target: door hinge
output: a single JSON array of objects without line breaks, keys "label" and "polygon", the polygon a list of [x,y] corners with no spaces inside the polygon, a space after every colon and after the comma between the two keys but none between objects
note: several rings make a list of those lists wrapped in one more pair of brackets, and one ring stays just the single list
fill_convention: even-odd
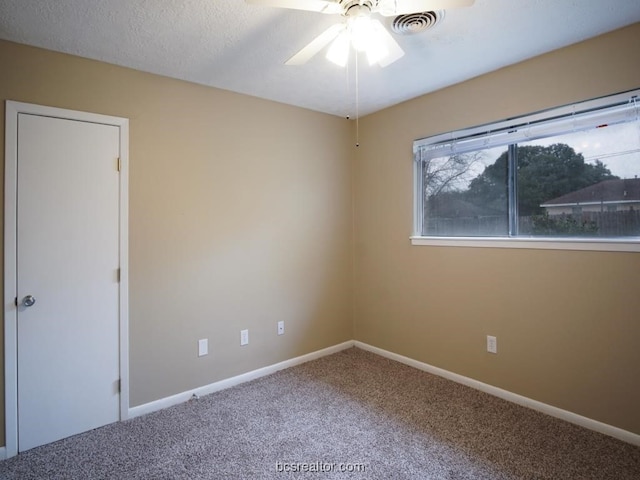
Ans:
[{"label": "door hinge", "polygon": [[14,304],[17,308],[18,304],[18,299],[16,296],[14,299]]},{"label": "door hinge", "polygon": [[121,159],[119,156],[117,159],[117,171],[120,172],[121,170]]},{"label": "door hinge", "polygon": [[118,379],[117,383],[117,387],[118,393],[121,393],[121,379]]},{"label": "door hinge", "polygon": [[120,283],[121,275],[121,270],[119,267],[116,272],[117,282]]}]

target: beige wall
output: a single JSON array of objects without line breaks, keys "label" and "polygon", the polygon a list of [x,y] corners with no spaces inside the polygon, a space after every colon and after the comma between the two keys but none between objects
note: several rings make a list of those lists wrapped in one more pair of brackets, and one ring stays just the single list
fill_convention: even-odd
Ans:
[{"label": "beige wall", "polygon": [[[417,138],[494,121],[547,108],[640,87],[640,63],[635,61],[640,40],[640,23],[634,26],[491,73],[366,117],[360,122],[360,144],[355,165],[355,334],[359,340],[618,427],[640,434],[640,254],[411,246],[413,189],[412,141]],[[485,335],[497,335],[499,354],[486,354]]]},{"label": "beige wall", "polygon": [[[284,105],[69,56],[0,41],[0,101],[7,99],[130,118],[130,348],[131,406],[135,406],[352,339],[351,270],[352,266],[351,129],[346,120]],[[209,338],[209,356],[197,358],[197,339]],[[244,328],[250,329],[250,346],[239,347],[239,331]],[[276,336],[276,321],[286,321],[286,335]],[[0,131],[4,132],[4,113],[0,120]]]}]

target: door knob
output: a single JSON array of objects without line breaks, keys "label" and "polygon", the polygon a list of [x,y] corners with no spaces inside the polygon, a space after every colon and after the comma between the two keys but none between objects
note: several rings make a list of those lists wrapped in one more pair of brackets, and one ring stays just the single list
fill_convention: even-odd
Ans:
[{"label": "door knob", "polygon": [[23,302],[22,302],[25,307],[29,307],[33,306],[36,302],[36,298],[35,297],[31,295],[28,295],[23,298]]}]

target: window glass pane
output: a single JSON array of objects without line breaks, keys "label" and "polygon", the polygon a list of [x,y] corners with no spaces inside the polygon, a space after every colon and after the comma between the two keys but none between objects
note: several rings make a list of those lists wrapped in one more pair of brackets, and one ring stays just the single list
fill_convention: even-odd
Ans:
[{"label": "window glass pane", "polygon": [[551,236],[615,237],[640,235],[640,122],[636,121],[555,136],[519,144],[517,150],[517,189],[519,228],[519,235]]},{"label": "window glass pane", "polygon": [[414,141],[414,152],[417,163],[416,235],[448,237],[566,237],[611,239],[616,238],[637,243],[640,236],[640,105],[639,90],[605,97],[476,127],[441,134]]},{"label": "window glass pane", "polygon": [[501,147],[430,159],[422,161],[423,209],[423,235],[432,236],[506,236],[508,232],[507,148]]}]

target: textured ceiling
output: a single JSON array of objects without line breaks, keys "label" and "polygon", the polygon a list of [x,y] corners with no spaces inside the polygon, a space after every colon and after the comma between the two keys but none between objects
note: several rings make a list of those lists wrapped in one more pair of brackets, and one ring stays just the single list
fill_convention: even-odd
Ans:
[{"label": "textured ceiling", "polygon": [[[285,61],[330,25],[342,20],[340,16],[248,5],[241,0],[0,0],[0,38],[103,61],[341,116],[356,115],[356,88],[354,64],[344,70],[328,62],[321,53],[304,66],[284,66]],[[476,0],[473,7],[445,11],[444,19],[434,27],[416,35],[395,37],[407,55],[386,68],[368,66],[366,61],[360,61],[358,79],[358,114],[364,115],[418,96],[525,59],[640,21],[640,0]],[[387,24],[393,19],[380,18]]]}]

